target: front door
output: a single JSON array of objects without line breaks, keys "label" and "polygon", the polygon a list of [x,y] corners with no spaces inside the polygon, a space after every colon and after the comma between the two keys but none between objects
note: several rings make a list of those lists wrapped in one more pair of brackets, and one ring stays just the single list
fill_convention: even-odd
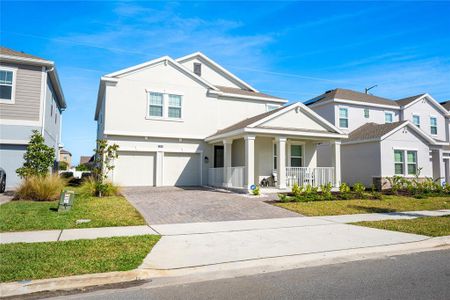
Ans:
[{"label": "front door", "polygon": [[219,145],[215,145],[217,146],[214,146],[214,168],[220,168],[224,167],[224,146]]}]

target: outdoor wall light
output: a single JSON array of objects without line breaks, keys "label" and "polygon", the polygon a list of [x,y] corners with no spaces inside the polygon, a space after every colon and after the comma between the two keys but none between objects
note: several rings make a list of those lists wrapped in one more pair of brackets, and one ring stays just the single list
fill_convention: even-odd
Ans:
[{"label": "outdoor wall light", "polygon": [[206,155],[204,158],[204,162],[207,163],[209,163],[209,159]]}]

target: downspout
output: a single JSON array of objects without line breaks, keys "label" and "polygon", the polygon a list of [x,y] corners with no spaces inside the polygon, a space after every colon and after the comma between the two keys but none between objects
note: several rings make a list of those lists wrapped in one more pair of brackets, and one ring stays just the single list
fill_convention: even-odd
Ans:
[{"label": "downspout", "polygon": [[45,126],[46,110],[46,106],[47,98],[46,96],[47,92],[47,88],[46,88],[48,77],[47,73],[53,71],[55,67],[51,67],[51,69],[47,69],[46,67],[43,67],[43,78],[43,88],[42,86],[43,91],[42,96],[43,94],[43,100],[42,111],[43,109],[42,117],[42,121],[41,134],[44,138],[45,131],[44,130]]}]

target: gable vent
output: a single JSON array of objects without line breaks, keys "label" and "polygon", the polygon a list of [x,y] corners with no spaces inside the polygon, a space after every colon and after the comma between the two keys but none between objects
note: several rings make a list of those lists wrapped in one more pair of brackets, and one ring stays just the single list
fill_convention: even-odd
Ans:
[{"label": "gable vent", "polygon": [[192,64],[194,65],[194,73],[199,76],[201,76],[201,63],[196,63]]}]

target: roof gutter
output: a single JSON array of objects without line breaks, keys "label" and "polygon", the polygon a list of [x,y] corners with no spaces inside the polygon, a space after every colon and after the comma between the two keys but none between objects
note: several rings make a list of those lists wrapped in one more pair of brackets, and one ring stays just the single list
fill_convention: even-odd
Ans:
[{"label": "roof gutter", "polygon": [[254,100],[271,101],[269,102],[283,103],[283,104],[288,102],[288,100],[277,98],[273,98],[257,96],[244,95],[240,94],[227,93],[220,91],[214,90],[210,90],[207,92],[211,95],[215,95],[219,97],[226,97],[244,99]]}]

